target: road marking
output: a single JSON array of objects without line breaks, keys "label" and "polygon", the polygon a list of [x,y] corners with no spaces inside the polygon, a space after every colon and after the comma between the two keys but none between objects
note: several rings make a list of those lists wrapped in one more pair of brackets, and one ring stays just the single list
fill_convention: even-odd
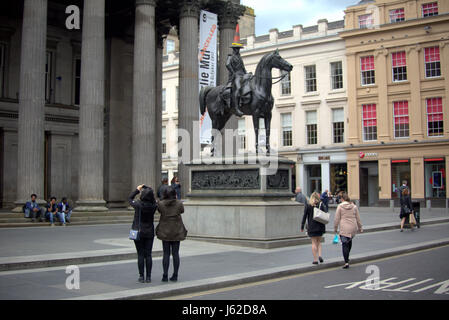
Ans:
[{"label": "road marking", "polygon": [[[295,275],[287,276],[259,281],[245,284],[216,289],[204,291],[188,294],[161,298],[155,300],[178,300],[194,298],[199,296],[203,296],[246,288],[288,280],[307,276],[327,272],[335,271],[340,269],[340,267],[330,268],[321,270],[313,271]],[[390,257],[383,258],[357,263],[350,265],[353,266],[362,265],[370,263],[383,261],[387,260],[396,259],[406,256],[412,255],[425,252],[443,248],[449,247],[449,245],[441,246],[427,249],[419,250],[414,252],[406,253]],[[355,287],[359,284],[366,284],[366,280],[363,281],[347,283]],[[395,278],[390,278],[383,281],[397,279]],[[335,285],[329,287],[337,286],[341,286],[341,284]]]},{"label": "road marking", "polygon": [[412,284],[399,288],[395,289],[384,289],[384,291],[399,292],[409,292],[409,290],[403,290],[406,289],[411,288],[411,287],[419,285],[430,281],[435,280],[432,278],[431,278]]}]

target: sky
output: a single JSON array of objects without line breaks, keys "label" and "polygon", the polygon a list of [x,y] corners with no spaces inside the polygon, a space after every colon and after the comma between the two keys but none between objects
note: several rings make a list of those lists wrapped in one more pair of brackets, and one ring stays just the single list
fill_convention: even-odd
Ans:
[{"label": "sky", "polygon": [[272,0],[241,0],[240,4],[251,7],[255,10],[255,28],[256,36],[268,34],[270,29],[276,28],[280,31],[291,30],[294,25],[302,24],[305,27],[315,25],[319,19],[326,19],[330,22],[338,20],[343,20],[345,7],[358,3],[360,0],[280,0],[276,1]]}]

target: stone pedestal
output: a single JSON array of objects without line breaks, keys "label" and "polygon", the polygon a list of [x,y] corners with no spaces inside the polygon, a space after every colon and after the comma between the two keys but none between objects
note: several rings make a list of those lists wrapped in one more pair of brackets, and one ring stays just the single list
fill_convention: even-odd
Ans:
[{"label": "stone pedestal", "polygon": [[212,159],[204,161],[200,164],[191,163],[186,165],[188,167],[191,181],[186,201],[184,202],[185,210],[183,217],[190,238],[194,239],[261,248],[271,248],[295,245],[309,242],[305,234],[300,232],[300,225],[303,213],[303,205],[298,203],[293,200],[294,195],[291,191],[292,161],[278,157],[260,157],[258,162],[255,156],[226,159],[221,163],[212,163]]}]

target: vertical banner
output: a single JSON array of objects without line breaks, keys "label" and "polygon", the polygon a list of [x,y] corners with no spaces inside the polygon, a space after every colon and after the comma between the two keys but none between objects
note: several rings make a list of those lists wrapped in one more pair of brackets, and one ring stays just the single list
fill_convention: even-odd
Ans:
[{"label": "vertical banner", "polygon": [[[199,52],[199,89],[200,89],[206,86],[216,87],[217,56],[217,35],[218,31],[217,24],[217,15],[206,11],[202,10],[200,16],[200,21]],[[203,144],[211,144],[211,132],[212,124],[207,110],[204,116],[200,115],[200,142]]]}]

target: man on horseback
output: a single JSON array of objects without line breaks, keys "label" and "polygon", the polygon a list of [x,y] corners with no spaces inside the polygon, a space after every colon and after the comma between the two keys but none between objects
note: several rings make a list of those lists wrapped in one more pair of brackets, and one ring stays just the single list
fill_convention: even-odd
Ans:
[{"label": "man on horseback", "polygon": [[241,93],[241,89],[243,85],[244,76],[247,73],[241,56],[240,55],[240,49],[243,48],[243,45],[239,43],[240,38],[239,35],[239,26],[237,23],[236,30],[236,34],[234,37],[234,41],[231,47],[233,49],[233,53],[228,55],[226,63],[226,67],[229,73],[228,83],[222,93],[222,96],[226,102],[229,109],[233,108],[234,113],[239,117],[243,116],[243,112],[240,109],[241,103],[240,99]]}]

